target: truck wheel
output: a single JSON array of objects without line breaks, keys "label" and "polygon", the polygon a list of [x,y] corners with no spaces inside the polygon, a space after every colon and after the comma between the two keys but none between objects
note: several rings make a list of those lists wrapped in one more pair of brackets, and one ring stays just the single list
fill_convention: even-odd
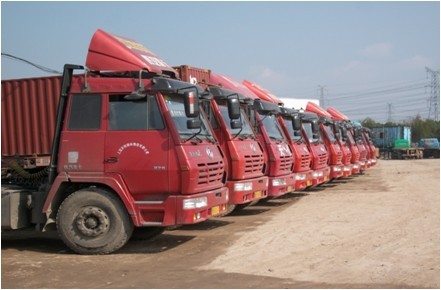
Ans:
[{"label": "truck wheel", "polygon": [[96,188],[87,188],[73,193],[65,199],[58,210],[56,223],[59,235],[65,244],[76,253],[94,255],[107,254],[115,251],[124,246],[131,236],[133,229],[133,224],[123,204],[117,196],[105,190]]},{"label": "truck wheel", "polygon": [[164,227],[138,227],[134,229],[131,239],[134,240],[148,240],[153,238],[163,233],[165,229]]}]

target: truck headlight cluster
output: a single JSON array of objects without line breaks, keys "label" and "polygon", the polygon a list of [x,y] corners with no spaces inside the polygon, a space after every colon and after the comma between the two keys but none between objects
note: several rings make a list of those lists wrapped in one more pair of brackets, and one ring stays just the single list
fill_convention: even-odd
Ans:
[{"label": "truck headlight cluster", "polygon": [[306,174],[302,174],[298,173],[297,175],[296,173],[296,180],[305,180],[306,178]]},{"label": "truck headlight cluster", "polygon": [[284,178],[280,178],[278,179],[274,179],[272,180],[272,184],[273,186],[277,186],[286,185],[286,180]]},{"label": "truck headlight cluster", "polygon": [[237,191],[248,191],[252,190],[252,182],[247,182],[245,183],[238,183],[234,184],[234,189],[235,193]]},{"label": "truck headlight cluster", "polygon": [[185,210],[201,208],[207,207],[207,197],[205,196],[203,197],[202,197],[186,199],[183,202],[183,209]]}]

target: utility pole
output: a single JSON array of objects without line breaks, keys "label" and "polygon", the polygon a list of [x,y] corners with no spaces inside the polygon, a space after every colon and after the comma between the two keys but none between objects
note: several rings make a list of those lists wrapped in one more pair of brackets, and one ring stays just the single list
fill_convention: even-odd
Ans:
[{"label": "utility pole", "polygon": [[440,71],[434,71],[427,67],[426,66],[426,71],[428,78],[430,75],[430,85],[429,85],[431,89],[429,101],[429,117],[430,119],[433,114],[433,118],[436,122],[440,120],[440,107],[439,102],[440,104]]},{"label": "utility pole", "polygon": [[390,123],[392,122],[392,104],[390,103],[388,103],[388,111],[387,118],[387,122]]},{"label": "utility pole", "polygon": [[324,93],[325,89],[327,91],[325,88],[325,87],[326,86],[318,85],[320,94],[320,98],[319,103],[320,101],[320,106],[323,108],[325,108],[325,98]]}]

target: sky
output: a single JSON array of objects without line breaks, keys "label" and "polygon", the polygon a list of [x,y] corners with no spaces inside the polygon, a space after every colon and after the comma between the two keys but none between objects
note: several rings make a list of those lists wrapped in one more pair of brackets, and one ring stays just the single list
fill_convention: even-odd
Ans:
[{"label": "sky", "polygon": [[[434,116],[434,106],[430,106],[431,88],[431,74],[426,73],[426,67],[439,73],[440,63],[440,2],[210,2],[12,2],[1,1],[1,52],[13,55],[54,70],[61,71],[64,63],[85,64],[90,39],[97,29],[136,40],[154,52],[172,66],[185,64],[206,69],[229,76],[239,81],[246,79],[262,86],[281,98],[319,99],[323,95],[325,108],[333,106],[355,120],[362,120],[369,117],[379,122],[408,120],[419,114],[423,119]],[[25,63],[2,55],[1,62],[1,80],[52,75]]]}]

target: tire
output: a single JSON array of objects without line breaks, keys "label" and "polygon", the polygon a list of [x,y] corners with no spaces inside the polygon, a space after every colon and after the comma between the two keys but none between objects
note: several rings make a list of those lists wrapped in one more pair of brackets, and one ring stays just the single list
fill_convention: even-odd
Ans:
[{"label": "tire", "polygon": [[102,189],[96,188],[88,188],[74,192],[63,201],[58,211],[56,223],[59,236],[68,247],[78,254],[95,255],[109,254],[123,247],[131,237],[133,230],[133,224],[121,200],[114,194]]},{"label": "tire", "polygon": [[131,239],[134,240],[149,240],[163,233],[165,229],[164,227],[138,227],[134,229]]}]

